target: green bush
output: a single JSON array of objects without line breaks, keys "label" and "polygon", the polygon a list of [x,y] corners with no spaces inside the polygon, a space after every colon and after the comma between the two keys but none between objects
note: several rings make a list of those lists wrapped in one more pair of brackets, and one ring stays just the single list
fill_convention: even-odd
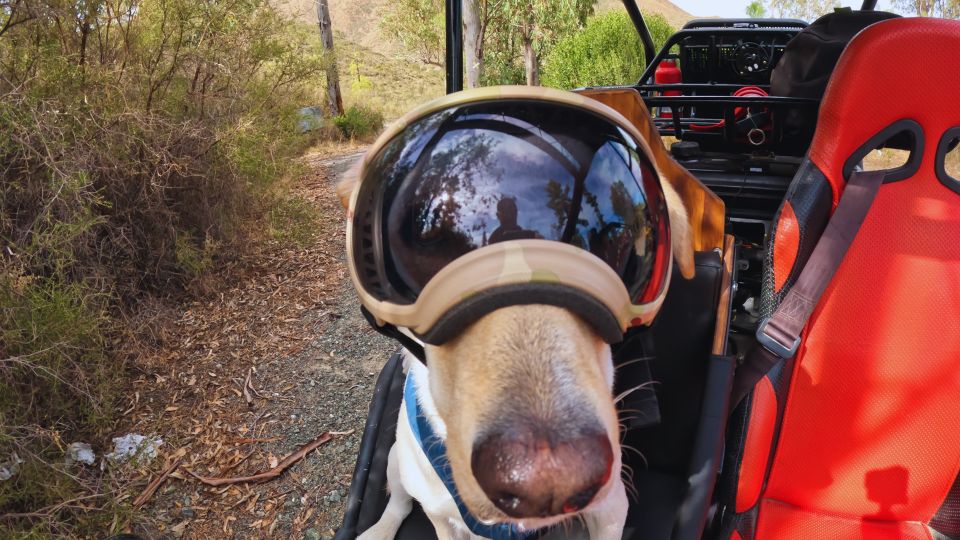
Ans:
[{"label": "green bush", "polygon": [[350,107],[341,115],[334,118],[334,124],[345,137],[353,139],[363,139],[375,136],[382,130],[384,122],[383,115],[378,111],[362,105],[355,105]]},{"label": "green bush", "polygon": [[[587,86],[630,84],[638,80],[647,65],[638,33],[628,15],[620,10],[589,18],[584,29],[561,40],[544,58],[541,81],[544,85],[565,89]],[[645,20],[658,50],[675,31],[661,14],[644,14]]]},{"label": "green bush", "polygon": [[[518,54],[516,47],[512,43],[498,44],[485,51],[484,64],[481,79],[481,86],[504,85],[522,85],[526,83],[526,76],[522,55]],[[495,43],[500,42],[509,42],[509,36],[495,36],[489,38]]]}]

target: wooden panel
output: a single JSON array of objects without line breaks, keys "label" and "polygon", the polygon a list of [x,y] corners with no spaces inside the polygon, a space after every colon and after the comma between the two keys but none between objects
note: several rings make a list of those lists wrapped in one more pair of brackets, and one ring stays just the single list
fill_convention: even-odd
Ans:
[{"label": "wooden panel", "polygon": [[688,171],[673,159],[662,140],[639,93],[631,88],[610,88],[606,89],[587,89],[577,92],[602,103],[617,111],[633,123],[647,141],[660,172],[673,186],[683,200],[689,215],[691,233],[696,251],[706,251],[723,248],[725,207],[723,201]]},{"label": "wooden panel", "polygon": [[733,235],[726,235],[723,256],[723,272],[721,282],[721,288],[720,299],[718,304],[714,338],[712,349],[712,354],[720,356],[727,354],[727,345],[730,323],[733,268],[735,249],[734,239]]}]

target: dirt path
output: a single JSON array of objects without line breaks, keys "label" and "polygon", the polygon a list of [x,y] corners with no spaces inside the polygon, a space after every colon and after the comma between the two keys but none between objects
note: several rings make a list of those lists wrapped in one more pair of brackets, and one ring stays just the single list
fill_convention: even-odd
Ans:
[{"label": "dirt path", "polygon": [[[149,538],[330,538],[339,523],[376,374],[396,346],[370,329],[362,318],[345,266],[343,214],[333,190],[337,178],[358,155],[355,148],[349,155],[307,157],[312,169],[295,191],[318,207],[321,217],[314,244],[302,250],[273,244],[243,263],[220,289],[185,307],[158,334],[159,352],[147,362],[131,393],[130,431],[159,435],[164,438],[162,457],[169,462],[179,457],[183,463],[143,509],[138,532]],[[241,484],[216,488],[206,487],[190,476],[242,476],[263,471],[324,431],[350,432],[320,447],[277,479],[260,484]],[[248,372],[254,392],[249,406],[242,390]],[[158,459],[151,470],[161,470],[164,460]]]}]

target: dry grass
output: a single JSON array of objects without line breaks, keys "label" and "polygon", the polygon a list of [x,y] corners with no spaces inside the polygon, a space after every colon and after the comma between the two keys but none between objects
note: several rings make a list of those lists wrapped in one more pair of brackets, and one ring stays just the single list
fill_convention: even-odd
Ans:
[{"label": "dry grass", "polygon": [[909,156],[909,151],[890,148],[885,148],[872,151],[863,160],[865,170],[869,171],[891,169],[899,167],[906,163]]},{"label": "dry grass", "polygon": [[340,71],[341,86],[346,106],[357,104],[380,110],[388,121],[400,116],[421,103],[443,95],[445,91],[443,69],[400,57],[391,57],[341,39],[338,46],[338,64]]},{"label": "dry grass", "polygon": [[321,140],[306,153],[314,160],[321,160],[337,156],[352,154],[362,151],[367,145],[361,141],[336,139]]},{"label": "dry grass", "polygon": [[948,153],[945,158],[945,168],[947,173],[954,178],[960,179],[960,146],[959,146]]}]

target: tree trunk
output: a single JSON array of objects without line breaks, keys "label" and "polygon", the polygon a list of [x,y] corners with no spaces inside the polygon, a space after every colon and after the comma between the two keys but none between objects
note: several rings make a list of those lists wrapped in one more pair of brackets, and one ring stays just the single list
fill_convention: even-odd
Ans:
[{"label": "tree trunk", "polygon": [[318,0],[317,7],[317,13],[321,36],[322,43],[328,57],[329,64],[326,69],[327,89],[329,106],[333,115],[342,115],[344,111],[343,102],[339,82],[339,78],[333,41],[333,33],[332,24],[329,11],[328,0]]},{"label": "tree trunk", "polygon": [[523,37],[524,55],[524,61],[526,76],[526,84],[532,86],[540,86],[539,73],[539,63],[536,51],[533,45],[532,36],[531,38]]},{"label": "tree trunk", "polygon": [[463,14],[466,63],[467,87],[471,88],[480,87],[483,67],[483,24],[479,11],[479,0],[463,0]]}]

